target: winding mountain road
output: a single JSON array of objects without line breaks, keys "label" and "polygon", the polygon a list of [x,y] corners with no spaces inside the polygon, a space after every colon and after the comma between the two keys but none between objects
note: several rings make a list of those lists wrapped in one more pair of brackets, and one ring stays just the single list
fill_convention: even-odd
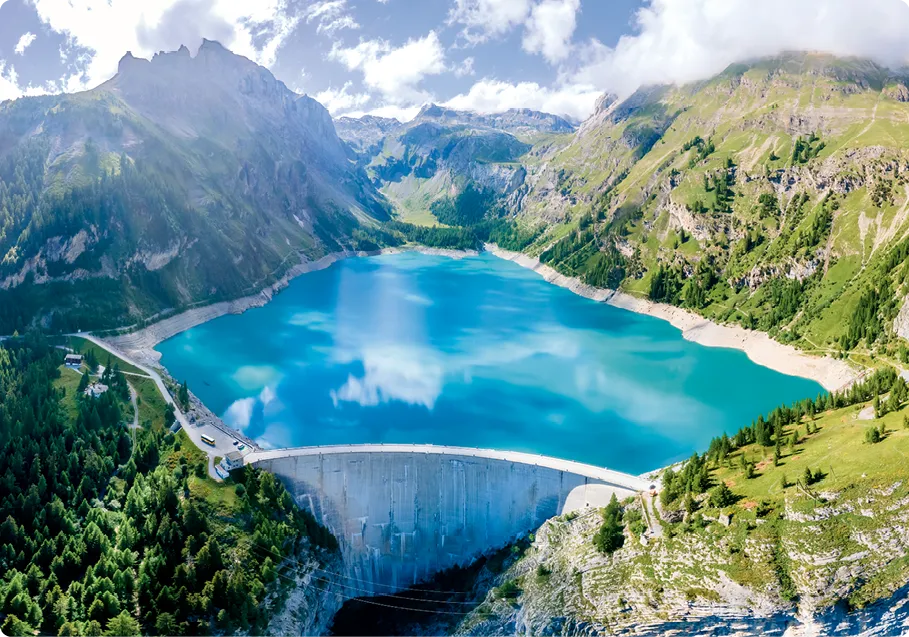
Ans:
[{"label": "winding mountain road", "polygon": [[[132,359],[126,354],[102,339],[86,333],[77,333],[70,336],[82,338],[102,348],[115,356],[139,369],[153,380],[166,403],[173,406],[176,419],[194,444],[208,456],[208,471],[211,478],[219,482],[222,480],[215,470],[214,458],[218,456],[223,456],[235,449],[233,442],[234,438],[230,438],[221,430],[209,425],[197,426],[192,426],[177,402],[173,399],[162,378],[156,371]],[[207,434],[216,440],[216,445],[213,447],[203,443],[201,438],[202,434]],[[133,393],[135,409],[135,425],[138,426],[138,403]]]}]

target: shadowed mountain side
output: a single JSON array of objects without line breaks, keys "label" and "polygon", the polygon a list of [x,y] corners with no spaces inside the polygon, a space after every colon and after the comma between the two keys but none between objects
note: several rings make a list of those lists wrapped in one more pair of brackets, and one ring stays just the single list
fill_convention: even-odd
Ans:
[{"label": "shadowed mountain side", "polygon": [[123,325],[170,308],[236,297],[262,288],[298,262],[351,246],[350,237],[359,225],[387,218],[389,208],[362,171],[350,162],[327,111],[316,100],[295,94],[265,69],[207,39],[194,57],[186,47],[145,60],[125,55],[114,78],[91,91],[70,95],[21,99],[0,104],[0,286],[6,299],[0,318],[7,332],[36,320],[64,329]]}]

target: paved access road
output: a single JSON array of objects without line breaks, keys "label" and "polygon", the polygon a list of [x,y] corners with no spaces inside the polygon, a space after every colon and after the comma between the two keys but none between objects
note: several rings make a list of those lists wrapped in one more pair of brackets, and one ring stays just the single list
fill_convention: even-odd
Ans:
[{"label": "paved access road", "polygon": [[[154,370],[132,359],[124,353],[104,340],[86,333],[76,333],[71,336],[82,337],[141,370],[154,381],[166,403],[173,405],[176,418],[188,436],[196,446],[207,454],[209,476],[218,481],[222,480],[215,471],[214,457],[223,456],[238,448],[232,444],[237,439],[230,436],[220,429],[210,425],[195,425],[191,424],[171,395],[159,374]],[[204,433],[215,439],[216,443],[214,447],[202,442],[201,437]]]}]

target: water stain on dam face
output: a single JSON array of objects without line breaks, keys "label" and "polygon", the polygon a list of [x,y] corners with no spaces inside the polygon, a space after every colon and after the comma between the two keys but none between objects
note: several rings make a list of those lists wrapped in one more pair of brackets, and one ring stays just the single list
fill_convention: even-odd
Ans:
[{"label": "water stain on dam face", "polygon": [[410,587],[445,569],[468,564],[479,556],[539,527],[545,520],[570,510],[603,506],[614,492],[622,499],[647,485],[640,479],[594,467],[525,454],[478,450],[399,445],[371,445],[334,448],[285,450],[255,453],[247,458],[251,464],[274,473],[284,483],[299,505],[310,510],[338,539],[350,584],[364,595],[387,594]]}]

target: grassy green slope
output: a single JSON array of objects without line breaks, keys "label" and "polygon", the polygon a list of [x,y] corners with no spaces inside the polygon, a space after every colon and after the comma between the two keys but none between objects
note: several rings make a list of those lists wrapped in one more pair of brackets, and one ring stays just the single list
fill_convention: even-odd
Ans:
[{"label": "grassy green slope", "polygon": [[[784,445],[777,466],[774,462],[774,448],[750,443],[709,467],[710,485],[727,484],[736,502],[718,507],[707,494],[695,498],[687,515],[680,500],[660,506],[666,520],[644,511],[638,498],[625,502],[624,545],[613,554],[601,554],[592,541],[602,519],[597,512],[551,519],[538,533],[522,559],[494,582],[499,586],[509,582],[520,592],[508,601],[494,594],[458,629],[465,634],[485,634],[519,614],[532,633],[544,632],[551,622],[591,623],[613,629],[647,626],[657,635],[667,622],[687,621],[692,631],[708,630],[695,622],[712,615],[719,623],[746,619],[754,632],[762,631],[761,618],[782,616],[784,622],[794,622],[794,615],[824,617],[838,602],[843,610],[855,610],[895,594],[909,580],[909,543],[900,531],[909,516],[909,485],[906,481],[905,460],[909,453],[909,408],[889,413],[879,419],[859,419],[859,413],[872,411],[870,402],[807,417],[783,429],[784,438],[798,438],[793,446]],[[867,430],[884,427],[884,438],[878,443],[867,442]],[[661,531],[658,537],[643,538],[648,519]],[[806,467],[821,477],[807,486],[803,477]],[[743,460],[756,466],[750,478],[742,466]]]},{"label": "grassy green slope", "polygon": [[[872,354],[897,360],[906,357],[894,338],[893,320],[907,291],[901,252],[894,252],[909,230],[909,190],[906,183],[909,155],[904,149],[909,135],[909,105],[903,79],[869,62],[800,54],[734,67],[710,81],[679,88],[648,89],[595,115],[569,144],[550,150],[544,163],[529,167],[535,185],[529,192],[516,219],[528,227],[544,225],[547,231],[525,250],[564,272],[603,284],[592,272],[605,253],[616,263],[622,289],[686,307],[717,320],[757,327],[779,339],[822,354],[856,350],[855,361],[869,361]],[[883,292],[889,301],[852,320],[872,289]],[[653,278],[662,268],[669,284],[653,290]],[[870,334],[860,326],[875,323]]]}]

